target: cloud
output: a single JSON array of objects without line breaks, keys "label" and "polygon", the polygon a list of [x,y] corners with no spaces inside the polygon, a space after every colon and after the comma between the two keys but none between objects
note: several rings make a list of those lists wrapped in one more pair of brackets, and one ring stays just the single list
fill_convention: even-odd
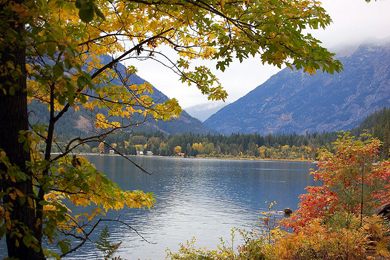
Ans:
[{"label": "cloud", "polygon": [[331,48],[331,47],[342,44],[355,44],[360,43],[369,39],[382,39],[390,36],[390,32],[389,28],[390,24],[390,17],[389,13],[390,9],[390,1],[372,1],[368,3],[363,0],[323,0],[322,5],[323,7],[331,17],[334,22],[324,30],[317,30],[312,32],[312,35],[316,37],[322,41],[325,47]]}]

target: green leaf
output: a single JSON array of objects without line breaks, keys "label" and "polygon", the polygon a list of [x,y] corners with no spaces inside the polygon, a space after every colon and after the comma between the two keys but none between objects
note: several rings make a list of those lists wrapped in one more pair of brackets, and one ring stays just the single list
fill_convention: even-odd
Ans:
[{"label": "green leaf", "polygon": [[31,245],[32,239],[31,240],[31,235],[25,235],[23,238],[23,243],[28,247],[32,246]]},{"label": "green leaf", "polygon": [[59,51],[64,52],[66,47],[64,45],[60,44],[58,46]]},{"label": "green leaf", "polygon": [[65,59],[64,64],[65,62],[65,68],[69,70],[70,68],[71,70],[72,66],[69,59]]},{"label": "green leaf", "polygon": [[19,131],[19,135],[18,140],[19,143],[23,143],[26,139],[25,135],[25,131],[21,131],[23,130]]},{"label": "green leaf", "polygon": [[89,188],[88,184],[84,183],[86,184],[83,184],[82,189],[84,192],[88,193],[90,189]]},{"label": "green leaf", "polygon": [[40,200],[42,201],[39,201],[39,204],[43,206],[47,205],[50,203],[44,200]]},{"label": "green leaf", "polygon": [[71,94],[73,97],[74,93],[74,89],[75,90],[74,86],[71,82],[67,81],[66,83],[67,91],[68,89],[68,93],[69,97]]},{"label": "green leaf", "polygon": [[84,76],[80,76],[77,80],[77,84],[79,88],[79,89],[83,89],[87,83],[88,83],[86,78]]},{"label": "green leaf", "polygon": [[104,184],[109,184],[110,182],[110,180],[104,176],[101,176],[101,179]]},{"label": "green leaf", "polygon": [[94,17],[95,12],[94,12],[93,8],[89,8],[91,9],[80,9],[79,12],[79,16],[82,21],[88,23],[92,21]]},{"label": "green leaf", "polygon": [[95,10],[96,15],[104,20],[105,20],[104,14],[101,12],[97,6],[97,5],[94,4],[93,6],[94,12]]},{"label": "green leaf", "polygon": [[69,250],[69,245],[65,242],[61,241],[59,244],[61,248],[61,252],[63,253],[67,253]]},{"label": "green leaf", "polygon": [[84,95],[80,95],[79,98],[80,102],[85,103],[87,102],[87,100],[85,96]]},{"label": "green leaf", "polygon": [[69,105],[73,105],[74,103],[74,96],[72,95],[68,95],[68,101]]},{"label": "green leaf", "polygon": [[42,187],[45,192],[49,191],[49,190],[51,187],[51,185],[47,184],[46,182]]},{"label": "green leaf", "polygon": [[40,247],[38,246],[34,246],[34,248],[33,248],[35,252],[40,252]]},{"label": "green leaf", "polygon": [[27,178],[27,176],[24,172],[18,171],[16,172],[16,176],[18,180],[23,180],[24,182]]},{"label": "green leaf", "polygon": [[84,1],[76,0],[75,4],[76,8],[81,9],[82,7],[82,5]]},{"label": "green leaf", "polygon": [[75,53],[73,49],[68,47],[66,47],[65,50],[67,54],[73,57],[75,57]]},{"label": "green leaf", "polygon": [[59,96],[58,101],[61,105],[64,105],[66,100],[64,96],[60,95],[62,96]]},{"label": "green leaf", "polygon": [[78,0],[76,0],[76,3],[75,4],[76,8],[81,9],[91,9],[94,4],[92,1]]},{"label": "green leaf", "polygon": [[62,76],[64,70],[63,69],[63,64],[64,63],[60,62],[56,64],[55,64],[53,68],[53,71],[55,78],[60,78],[58,77]]},{"label": "green leaf", "polygon": [[15,89],[12,85],[9,89],[9,94],[13,96],[15,95]]},{"label": "green leaf", "polygon": [[67,92],[68,102],[71,105],[75,104],[74,103],[74,97],[75,99],[74,92],[75,92],[74,85],[72,84],[68,81],[66,85],[68,90]]},{"label": "green leaf", "polygon": [[48,45],[47,43],[46,51],[47,49],[47,54],[50,55],[50,56],[55,54],[56,52],[56,45],[53,43],[49,43]]},{"label": "green leaf", "polygon": [[18,197],[22,206],[23,204],[24,206],[24,204],[26,201],[26,197],[22,197],[20,196]]},{"label": "green leaf", "polygon": [[82,75],[89,81],[93,80],[92,79],[90,74],[84,71],[82,71]]}]

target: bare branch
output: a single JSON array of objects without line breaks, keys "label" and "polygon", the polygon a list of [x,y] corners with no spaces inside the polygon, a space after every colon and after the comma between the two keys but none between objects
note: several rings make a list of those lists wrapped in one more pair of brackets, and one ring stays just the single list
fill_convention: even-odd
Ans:
[{"label": "bare branch", "polygon": [[116,152],[121,156],[132,163],[135,166],[143,172],[149,175],[152,175],[152,173],[151,173],[146,170],[141,166],[137,164],[128,157],[123,154],[119,152],[114,148],[110,145],[106,143],[104,143],[105,145]]},{"label": "bare branch", "polygon": [[113,222],[117,222],[122,224],[124,225],[133,231],[146,242],[150,244],[158,244],[155,242],[151,242],[149,241],[144,237],[134,228],[132,226],[121,220],[120,221],[118,216],[118,219],[114,220],[115,219],[99,219],[99,221]]},{"label": "bare branch", "polygon": [[80,244],[69,250],[68,252],[64,253],[60,256],[61,258],[75,251],[84,245],[88,240],[91,241],[90,236],[95,230],[101,222],[105,221],[106,222],[116,222],[120,223],[124,225],[128,228],[136,233],[141,239],[150,244],[158,244],[155,242],[151,242],[149,241],[136,230],[135,228],[123,221],[118,218],[118,219],[98,219],[96,223],[92,226],[89,232],[86,232],[84,226],[86,226],[89,224],[81,225],[74,219],[70,216],[68,215],[69,218],[74,222],[77,227],[77,229],[82,231],[82,233],[86,236],[82,237],[80,236],[70,232],[63,232],[63,234],[67,236],[71,236],[79,240],[81,240]]}]

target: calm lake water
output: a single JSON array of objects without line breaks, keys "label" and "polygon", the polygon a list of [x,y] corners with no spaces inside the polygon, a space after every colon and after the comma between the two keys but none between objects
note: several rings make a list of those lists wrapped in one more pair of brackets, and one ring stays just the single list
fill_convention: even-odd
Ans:
[{"label": "calm lake water", "polygon": [[[232,227],[249,230],[254,228],[259,215],[268,209],[266,202],[277,202],[273,210],[280,211],[287,207],[295,209],[299,203],[298,196],[305,192],[305,186],[314,185],[313,176],[309,175],[310,169],[315,167],[313,163],[301,162],[289,162],[199,159],[171,158],[140,156],[129,157],[134,161],[153,174],[148,175],[135,168],[132,164],[123,158],[116,156],[88,156],[92,163],[123,189],[131,190],[138,189],[148,192],[153,192],[157,202],[154,209],[148,210],[126,209],[116,212],[110,212],[106,218],[119,218],[129,224],[151,243],[144,242],[135,232],[116,222],[103,223],[102,228],[107,225],[113,241],[122,243],[117,254],[126,259],[163,259],[166,255],[165,248],[171,248],[173,252],[177,251],[179,243],[183,243],[196,236],[196,247],[203,247],[207,245],[207,249],[215,249],[221,237],[229,241]],[[100,254],[93,244],[89,243],[71,255],[66,259],[98,259]],[[91,240],[97,240],[97,235]]]}]

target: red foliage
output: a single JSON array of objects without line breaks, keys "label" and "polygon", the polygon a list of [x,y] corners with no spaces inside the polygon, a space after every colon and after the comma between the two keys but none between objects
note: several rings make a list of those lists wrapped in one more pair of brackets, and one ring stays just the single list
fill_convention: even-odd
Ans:
[{"label": "red foliage", "polygon": [[310,186],[307,189],[308,193],[301,195],[299,198],[301,202],[298,208],[289,220],[284,221],[285,226],[296,230],[317,218],[326,219],[330,217],[335,211],[342,211],[357,215],[371,212],[371,210],[389,201],[390,187],[389,183],[390,173],[390,161],[377,162],[378,150],[381,144],[379,140],[370,138],[365,141],[357,140],[351,137],[346,133],[334,143],[335,155],[325,150],[320,151],[318,168],[310,174],[314,175],[315,180],[322,182],[321,186],[314,187]]}]

